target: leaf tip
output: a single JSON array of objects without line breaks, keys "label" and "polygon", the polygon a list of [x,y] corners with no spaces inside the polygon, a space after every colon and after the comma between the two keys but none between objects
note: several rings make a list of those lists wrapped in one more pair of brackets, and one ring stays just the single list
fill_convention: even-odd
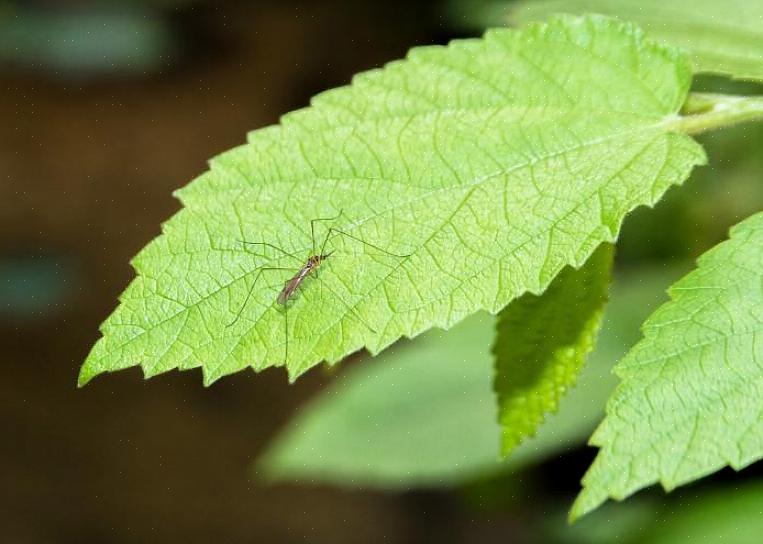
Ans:
[{"label": "leaf tip", "polygon": [[209,370],[206,366],[202,366],[202,370],[203,382],[204,387],[207,388],[211,386],[223,376],[218,372],[213,372]]},{"label": "leaf tip", "polygon": [[96,374],[96,373],[87,370],[86,365],[83,365],[80,370],[77,380],[77,388],[80,389],[89,383]]},{"label": "leaf tip", "polygon": [[575,499],[568,515],[568,521],[570,524],[574,523],[582,517],[588,514],[600,506],[606,499],[606,497],[595,493],[590,489],[584,486],[579,494]]},{"label": "leaf tip", "polygon": [[297,368],[293,368],[289,366],[286,366],[287,377],[289,385],[293,385],[300,376],[306,372],[306,369]]},{"label": "leaf tip", "polygon": [[80,389],[89,383],[92,379],[104,371],[100,368],[96,368],[92,361],[92,357],[88,357],[85,361],[80,368],[79,373],[77,379],[77,388]]}]

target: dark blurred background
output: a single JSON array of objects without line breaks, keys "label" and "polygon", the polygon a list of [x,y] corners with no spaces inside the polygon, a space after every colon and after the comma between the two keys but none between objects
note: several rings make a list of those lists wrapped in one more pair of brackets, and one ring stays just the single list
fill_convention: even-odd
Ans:
[{"label": "dark blurred background", "polygon": [[[76,371],[98,336],[98,327],[134,274],[128,262],[180,205],[170,194],[205,170],[205,159],[243,142],[248,130],[276,122],[280,114],[305,105],[316,92],[349,82],[352,74],[400,57],[413,45],[443,43],[467,31],[450,23],[440,2],[123,0],[8,2],[0,1],[0,353],[3,362],[0,383],[0,532],[5,543],[227,542],[413,542],[536,541],[525,518],[528,508],[543,514],[543,507],[500,495],[500,484],[476,484],[468,490],[395,493],[344,491],[322,486],[264,485],[252,479],[247,466],[301,403],[331,379],[317,370],[290,386],[281,370],[234,375],[205,390],[199,372],[171,373],[144,382],[138,369],[111,374],[77,391]],[[700,180],[681,199],[668,200],[650,220],[634,219],[639,235],[624,237],[620,265],[636,259],[691,258],[725,236],[726,229],[746,213],[737,193],[725,207],[726,188],[703,200],[692,200],[700,187],[712,192],[711,183]],[[536,492],[572,494],[594,450],[582,449],[544,467],[533,479]],[[750,177],[741,172],[737,189],[743,196]],[[748,132],[736,138],[749,145]],[[669,236],[658,226],[670,223]]]},{"label": "dark blurred background", "polygon": [[206,159],[244,141],[246,131],[275,122],[282,113],[306,105],[313,93],[349,82],[352,74],[402,56],[412,45],[444,42],[450,37],[435,3],[333,1],[60,1],[0,2],[0,357],[3,361],[0,383],[0,525],[4,542],[316,542],[411,541],[418,526],[405,498],[294,487],[261,487],[251,480],[247,465],[300,401],[316,390],[326,378],[316,371],[289,387],[284,372],[242,373],[205,390],[199,373],[172,373],[144,383],[138,369],[116,374],[77,391],[77,370],[98,335],[98,328],[133,275],[128,260],[159,231],[159,225],[180,207],[170,193],[204,171]]}]

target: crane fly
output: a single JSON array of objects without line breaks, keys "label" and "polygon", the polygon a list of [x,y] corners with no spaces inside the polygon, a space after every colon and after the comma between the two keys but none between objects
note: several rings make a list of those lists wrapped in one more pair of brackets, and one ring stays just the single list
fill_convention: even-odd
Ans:
[{"label": "crane fly", "polygon": [[[398,254],[390,252],[378,246],[365,241],[358,237],[332,226],[328,229],[318,252],[315,240],[315,226],[317,222],[337,220],[343,213],[342,209],[335,217],[325,218],[317,218],[310,221],[311,229],[312,251],[305,261],[293,254],[273,244],[265,242],[241,242],[250,245],[258,245],[274,249],[289,257],[304,263],[294,275],[286,281],[275,301],[284,308],[285,355],[284,364],[288,361],[288,346],[289,342],[288,329],[288,305],[305,281],[312,276],[318,277],[318,271],[324,261],[328,259],[335,251],[326,252],[326,245],[333,235],[345,236],[394,257],[405,258],[412,254]],[[254,281],[235,319],[226,326],[230,327],[235,324],[241,316],[247,304],[262,273],[266,271],[294,271],[290,268],[269,266],[259,268]],[[331,289],[329,289],[359,321],[371,331],[377,333],[359,314]]]},{"label": "crane fly", "polygon": [[333,251],[326,254],[311,255],[304,266],[295,274],[293,278],[286,283],[276,299],[279,304],[285,305],[303,282],[311,273],[317,273],[318,268],[322,262],[332,255]]}]

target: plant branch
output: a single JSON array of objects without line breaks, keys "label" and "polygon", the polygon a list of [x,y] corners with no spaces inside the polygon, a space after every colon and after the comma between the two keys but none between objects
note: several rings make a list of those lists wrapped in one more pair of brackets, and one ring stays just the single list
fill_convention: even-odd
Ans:
[{"label": "plant branch", "polygon": [[681,115],[671,119],[666,123],[670,128],[689,134],[696,134],[753,120],[763,120],[763,96],[740,96],[705,93],[690,93],[681,111]]}]

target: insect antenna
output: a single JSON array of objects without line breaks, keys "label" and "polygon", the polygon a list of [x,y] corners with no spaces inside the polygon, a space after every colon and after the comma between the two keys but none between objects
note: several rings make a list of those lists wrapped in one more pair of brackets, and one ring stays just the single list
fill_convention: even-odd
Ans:
[{"label": "insect antenna", "polygon": [[[268,247],[276,250],[280,252],[285,255],[301,261],[300,257],[293,253],[291,253],[276,245],[266,242],[251,242],[243,240],[237,240],[241,243],[247,245],[258,245]],[[266,255],[254,253],[254,255],[266,257]]]},{"label": "insect antenna", "polygon": [[[312,253],[312,255],[316,255],[316,248],[317,250],[315,235],[315,223],[325,221],[333,221],[339,218],[343,214],[343,209],[340,209],[339,213],[336,216],[327,218],[315,218],[310,221],[311,229]],[[323,245],[325,246],[325,240]],[[323,253],[323,251],[320,252]]]}]

